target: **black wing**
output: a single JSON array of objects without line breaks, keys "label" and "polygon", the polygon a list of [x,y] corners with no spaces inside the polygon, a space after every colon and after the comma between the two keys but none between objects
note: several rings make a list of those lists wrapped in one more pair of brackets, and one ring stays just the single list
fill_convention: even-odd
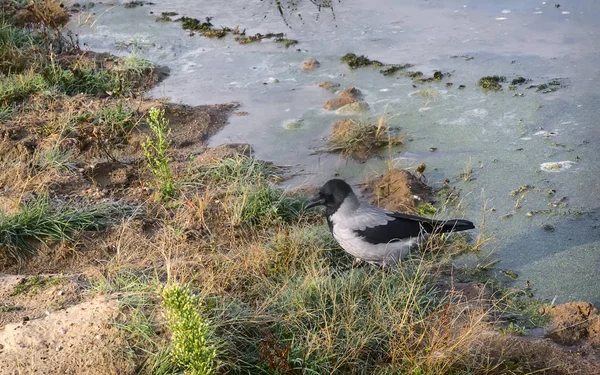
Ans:
[{"label": "black wing", "polygon": [[354,232],[368,242],[373,244],[388,243],[415,237],[425,233],[443,233],[473,229],[474,226],[472,222],[465,220],[448,220],[444,221],[434,220],[413,215],[397,213],[390,213],[389,216],[395,219],[385,224],[367,228],[363,230],[355,230]]}]

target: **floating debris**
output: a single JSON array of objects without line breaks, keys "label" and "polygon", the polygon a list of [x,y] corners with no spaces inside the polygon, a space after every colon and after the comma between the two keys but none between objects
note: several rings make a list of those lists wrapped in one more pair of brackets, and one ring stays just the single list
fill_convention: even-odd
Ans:
[{"label": "floating debris", "polygon": [[555,231],[555,227],[549,224],[544,224],[546,225],[543,225],[542,229],[545,231],[549,232],[553,232]]},{"label": "floating debris", "polygon": [[549,162],[543,163],[539,166],[542,171],[551,172],[559,172],[565,169],[567,169],[571,168],[572,164],[576,163],[572,161],[561,161],[559,162]]}]

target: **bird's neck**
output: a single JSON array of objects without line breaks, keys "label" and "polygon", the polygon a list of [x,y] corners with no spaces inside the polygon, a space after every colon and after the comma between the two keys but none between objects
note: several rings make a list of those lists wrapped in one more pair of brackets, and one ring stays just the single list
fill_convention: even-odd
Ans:
[{"label": "bird's neck", "polygon": [[360,207],[360,202],[355,194],[351,193],[338,205],[331,207],[328,206],[326,212],[327,215],[330,219],[333,215],[346,217],[351,215]]}]

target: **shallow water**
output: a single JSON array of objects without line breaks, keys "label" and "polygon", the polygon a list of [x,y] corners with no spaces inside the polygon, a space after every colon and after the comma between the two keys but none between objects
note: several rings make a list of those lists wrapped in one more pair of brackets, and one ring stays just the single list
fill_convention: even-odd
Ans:
[{"label": "shallow water", "polygon": [[[98,17],[92,28],[73,19],[71,26],[83,44],[94,50],[123,54],[133,51],[172,70],[170,77],[150,93],[155,96],[168,96],[174,101],[194,105],[237,101],[248,116],[231,116],[230,124],[211,140],[212,145],[229,142],[248,142],[253,146],[257,157],[289,165],[302,172],[290,184],[309,183],[318,185],[337,174],[356,183],[384,168],[388,159],[393,159],[397,168],[413,168],[424,161],[428,166],[425,174],[433,186],[440,186],[446,177],[461,191],[465,209],[461,215],[478,223],[482,217],[484,200],[489,210],[486,223],[487,233],[494,236],[486,250],[502,261],[499,266],[519,272],[518,286],[529,280],[538,296],[559,302],[584,299],[600,304],[600,154],[599,149],[600,45],[598,41],[600,1],[575,0],[556,8],[553,2],[515,0],[499,2],[490,0],[452,1],[423,1],[415,5],[400,5],[394,0],[333,0],[332,7],[317,8],[312,1],[300,1],[295,10],[283,6],[283,18],[270,1],[218,1],[162,0],[151,6],[126,9],[121,6],[96,5],[93,9]],[[324,147],[334,121],[342,116],[321,109],[324,102],[335,96],[316,86],[317,82],[326,80],[360,88],[371,109],[357,118],[369,119],[387,112],[392,124],[413,140],[379,158],[360,165],[329,154],[314,152]],[[301,43],[288,49],[268,40],[241,46],[229,36],[220,40],[188,35],[177,22],[155,22],[155,17],[165,10],[200,19],[212,15],[214,25],[246,28],[248,33],[283,32]],[[349,51],[388,63],[410,63],[429,76],[435,69],[453,74],[449,79],[414,87],[408,77],[385,77],[372,68],[350,70],[338,60]],[[559,78],[566,86],[553,93],[543,94],[519,86],[519,90],[485,94],[475,84],[480,77],[493,74],[530,77],[535,85]],[[530,217],[526,213],[549,209],[548,204],[566,196],[567,207],[553,210],[561,214],[536,214]],[[510,192],[526,184],[536,187],[520,201],[521,209],[515,209],[516,199]],[[321,68],[303,73],[300,63],[310,57],[321,61]],[[410,95],[420,89],[439,90],[441,94],[430,99]],[[469,160],[473,166],[473,181],[465,182],[460,176]],[[545,162],[569,162],[559,171],[541,169]],[[286,129],[285,123],[301,119],[300,129]],[[544,231],[545,223],[554,226],[554,232]],[[549,189],[557,191],[552,197],[546,197]],[[468,61],[458,55],[475,57]]]}]

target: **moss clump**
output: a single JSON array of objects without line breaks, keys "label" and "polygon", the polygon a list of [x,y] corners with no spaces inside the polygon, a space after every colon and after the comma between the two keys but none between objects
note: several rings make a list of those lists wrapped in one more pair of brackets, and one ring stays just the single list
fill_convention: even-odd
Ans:
[{"label": "moss clump", "polygon": [[369,66],[378,67],[382,67],[385,65],[379,61],[375,60],[371,60],[367,57],[363,55],[358,56],[353,53],[348,53],[341,58],[341,62],[347,64],[351,69],[355,69]]},{"label": "moss clump", "polygon": [[506,81],[505,77],[496,75],[492,76],[487,76],[483,77],[478,81],[478,85],[487,91],[501,91],[502,87],[501,83]]},{"label": "moss clump", "polygon": [[385,76],[389,76],[394,74],[397,72],[411,67],[413,65],[412,64],[405,64],[395,64],[384,66],[384,68],[379,72]]},{"label": "moss clump", "polygon": [[515,86],[518,85],[525,83],[529,80],[521,76],[520,76],[516,78],[515,78],[511,81],[511,85]]},{"label": "moss clump", "polygon": [[443,72],[439,71],[435,71],[433,76],[434,80],[442,80],[445,74]]}]

